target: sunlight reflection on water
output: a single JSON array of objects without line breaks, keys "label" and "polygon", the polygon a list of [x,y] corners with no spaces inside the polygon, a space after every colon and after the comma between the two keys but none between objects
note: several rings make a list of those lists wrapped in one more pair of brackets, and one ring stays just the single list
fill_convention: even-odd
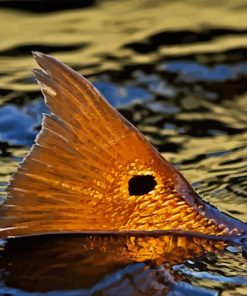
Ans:
[{"label": "sunlight reflection on water", "polygon": [[[223,1],[220,5],[214,1],[189,1],[155,1],[155,5],[148,1],[97,1],[87,8],[81,8],[50,13],[40,13],[1,9],[0,14],[1,23],[5,29],[0,32],[0,171],[1,176],[0,197],[5,198],[4,190],[11,173],[16,169],[18,163],[32,144],[40,126],[42,112],[47,111],[30,71],[34,64],[29,50],[41,50],[54,55],[89,77],[115,107],[141,130],[150,141],[170,160],[181,170],[201,196],[221,210],[241,220],[246,222],[247,170],[246,144],[247,80],[247,21],[246,16],[247,2],[243,0]],[[239,250],[204,258],[200,261],[192,260],[174,268],[174,274],[182,275],[182,281],[177,282],[173,289],[183,295],[246,295],[246,261]],[[121,289],[129,289],[129,295],[136,295],[130,281],[125,278],[124,273],[137,273],[130,279],[135,279],[138,286],[149,278],[141,265],[137,264],[129,267],[123,267],[92,287],[101,293],[105,289],[107,295],[120,295]],[[27,295],[11,283],[5,282],[0,289],[2,293],[13,295]],[[64,295],[81,295],[82,290],[70,291]],[[150,268],[147,272],[155,280],[159,276]],[[63,295],[62,292],[51,292],[47,295]],[[84,295],[93,295],[92,291],[83,291]],[[115,283],[115,288],[109,288],[111,281]],[[169,295],[174,295],[172,289]],[[146,294],[139,291],[140,295]]]}]

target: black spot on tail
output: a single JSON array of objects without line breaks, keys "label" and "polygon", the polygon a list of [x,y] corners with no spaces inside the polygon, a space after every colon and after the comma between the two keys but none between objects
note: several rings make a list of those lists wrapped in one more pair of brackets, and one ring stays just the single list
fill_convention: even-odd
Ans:
[{"label": "black spot on tail", "polygon": [[129,195],[136,195],[138,196],[146,194],[154,189],[157,184],[154,177],[151,175],[135,175],[137,176],[133,176],[129,181]]}]

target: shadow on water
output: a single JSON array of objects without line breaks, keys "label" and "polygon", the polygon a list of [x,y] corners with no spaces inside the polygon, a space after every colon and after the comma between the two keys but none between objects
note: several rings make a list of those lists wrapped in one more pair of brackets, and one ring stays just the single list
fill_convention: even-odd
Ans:
[{"label": "shadow on water", "polygon": [[61,10],[65,10],[78,8],[85,7],[89,7],[95,4],[96,0],[70,0],[69,2],[65,0],[51,0],[53,1],[45,0],[1,0],[0,3],[0,7],[7,8],[9,8],[17,10],[21,10],[39,13],[46,12],[52,12]]},{"label": "shadow on water", "polygon": [[[39,129],[43,112],[48,112],[30,70],[35,66],[29,50],[39,50],[52,54],[90,78],[112,104],[144,133],[147,138],[171,161],[177,166],[193,185],[200,196],[224,212],[246,223],[247,171],[246,145],[247,141],[246,123],[247,101],[247,25],[246,16],[247,2],[243,0],[217,2],[213,1],[128,1],[80,1],[80,9],[77,1],[65,1],[52,1],[53,5],[45,5],[46,1],[0,1],[0,22],[5,29],[0,32],[0,196],[5,199],[4,191],[11,173],[15,171],[17,165],[32,144]],[[162,265],[154,266],[148,262],[129,261],[109,264],[101,252],[91,251],[82,254],[80,247],[86,244],[80,238],[49,236],[49,237],[14,239],[3,245],[0,255],[1,273],[1,293],[7,295],[29,295],[27,291],[50,291],[48,295],[144,295],[164,295],[246,295],[247,283],[246,261],[238,247],[229,246],[225,252],[205,254],[199,258],[193,257],[170,266],[170,272]]]}]

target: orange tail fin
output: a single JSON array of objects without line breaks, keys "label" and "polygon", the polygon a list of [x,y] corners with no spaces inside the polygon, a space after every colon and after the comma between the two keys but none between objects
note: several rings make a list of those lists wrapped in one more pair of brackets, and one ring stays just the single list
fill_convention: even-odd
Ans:
[{"label": "orange tail fin", "polygon": [[2,236],[36,234],[65,231],[95,231],[136,229],[140,230],[171,229],[183,229],[190,230],[197,229],[202,232],[215,233],[220,232],[216,224],[206,218],[197,208],[193,199],[193,191],[184,179],[144,138],[137,129],[128,122],[114,109],[107,102],[97,90],[83,77],[70,68],[51,57],[41,53],[34,53],[35,59],[43,70],[33,70],[34,74],[45,97],[46,103],[53,114],[44,116],[41,130],[31,151],[19,168],[8,188],[8,199],[1,208],[1,220],[0,224]]}]

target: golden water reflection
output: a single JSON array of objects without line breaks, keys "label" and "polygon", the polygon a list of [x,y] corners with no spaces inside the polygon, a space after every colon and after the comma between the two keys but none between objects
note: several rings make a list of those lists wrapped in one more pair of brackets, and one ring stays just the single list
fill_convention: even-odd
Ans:
[{"label": "golden water reflection", "polygon": [[[247,31],[247,0],[223,1],[186,0],[170,1],[126,0],[128,1],[99,1],[89,8],[38,14],[1,8],[0,13],[0,195],[4,199],[4,190],[12,172],[16,170],[18,163],[29,149],[39,128],[41,114],[44,110],[41,97],[30,71],[35,65],[30,53],[31,50],[39,50],[50,53],[90,78],[104,93],[115,106],[144,133],[166,158],[173,162],[192,184],[202,198],[208,201],[221,210],[247,223],[246,205],[247,187],[246,181],[247,169],[246,145],[247,141],[246,116],[247,108],[246,75]],[[211,274],[225,274],[230,278],[245,275],[246,261],[239,252],[232,255],[228,252],[222,261],[203,259],[194,266]],[[221,295],[231,295],[235,292],[245,296],[246,285],[228,284],[194,277],[190,275],[183,278],[197,286],[223,291]],[[21,253],[14,250],[16,261],[12,261],[14,268],[20,264],[19,275],[25,269],[21,263]],[[11,251],[6,262],[11,263]]]}]

